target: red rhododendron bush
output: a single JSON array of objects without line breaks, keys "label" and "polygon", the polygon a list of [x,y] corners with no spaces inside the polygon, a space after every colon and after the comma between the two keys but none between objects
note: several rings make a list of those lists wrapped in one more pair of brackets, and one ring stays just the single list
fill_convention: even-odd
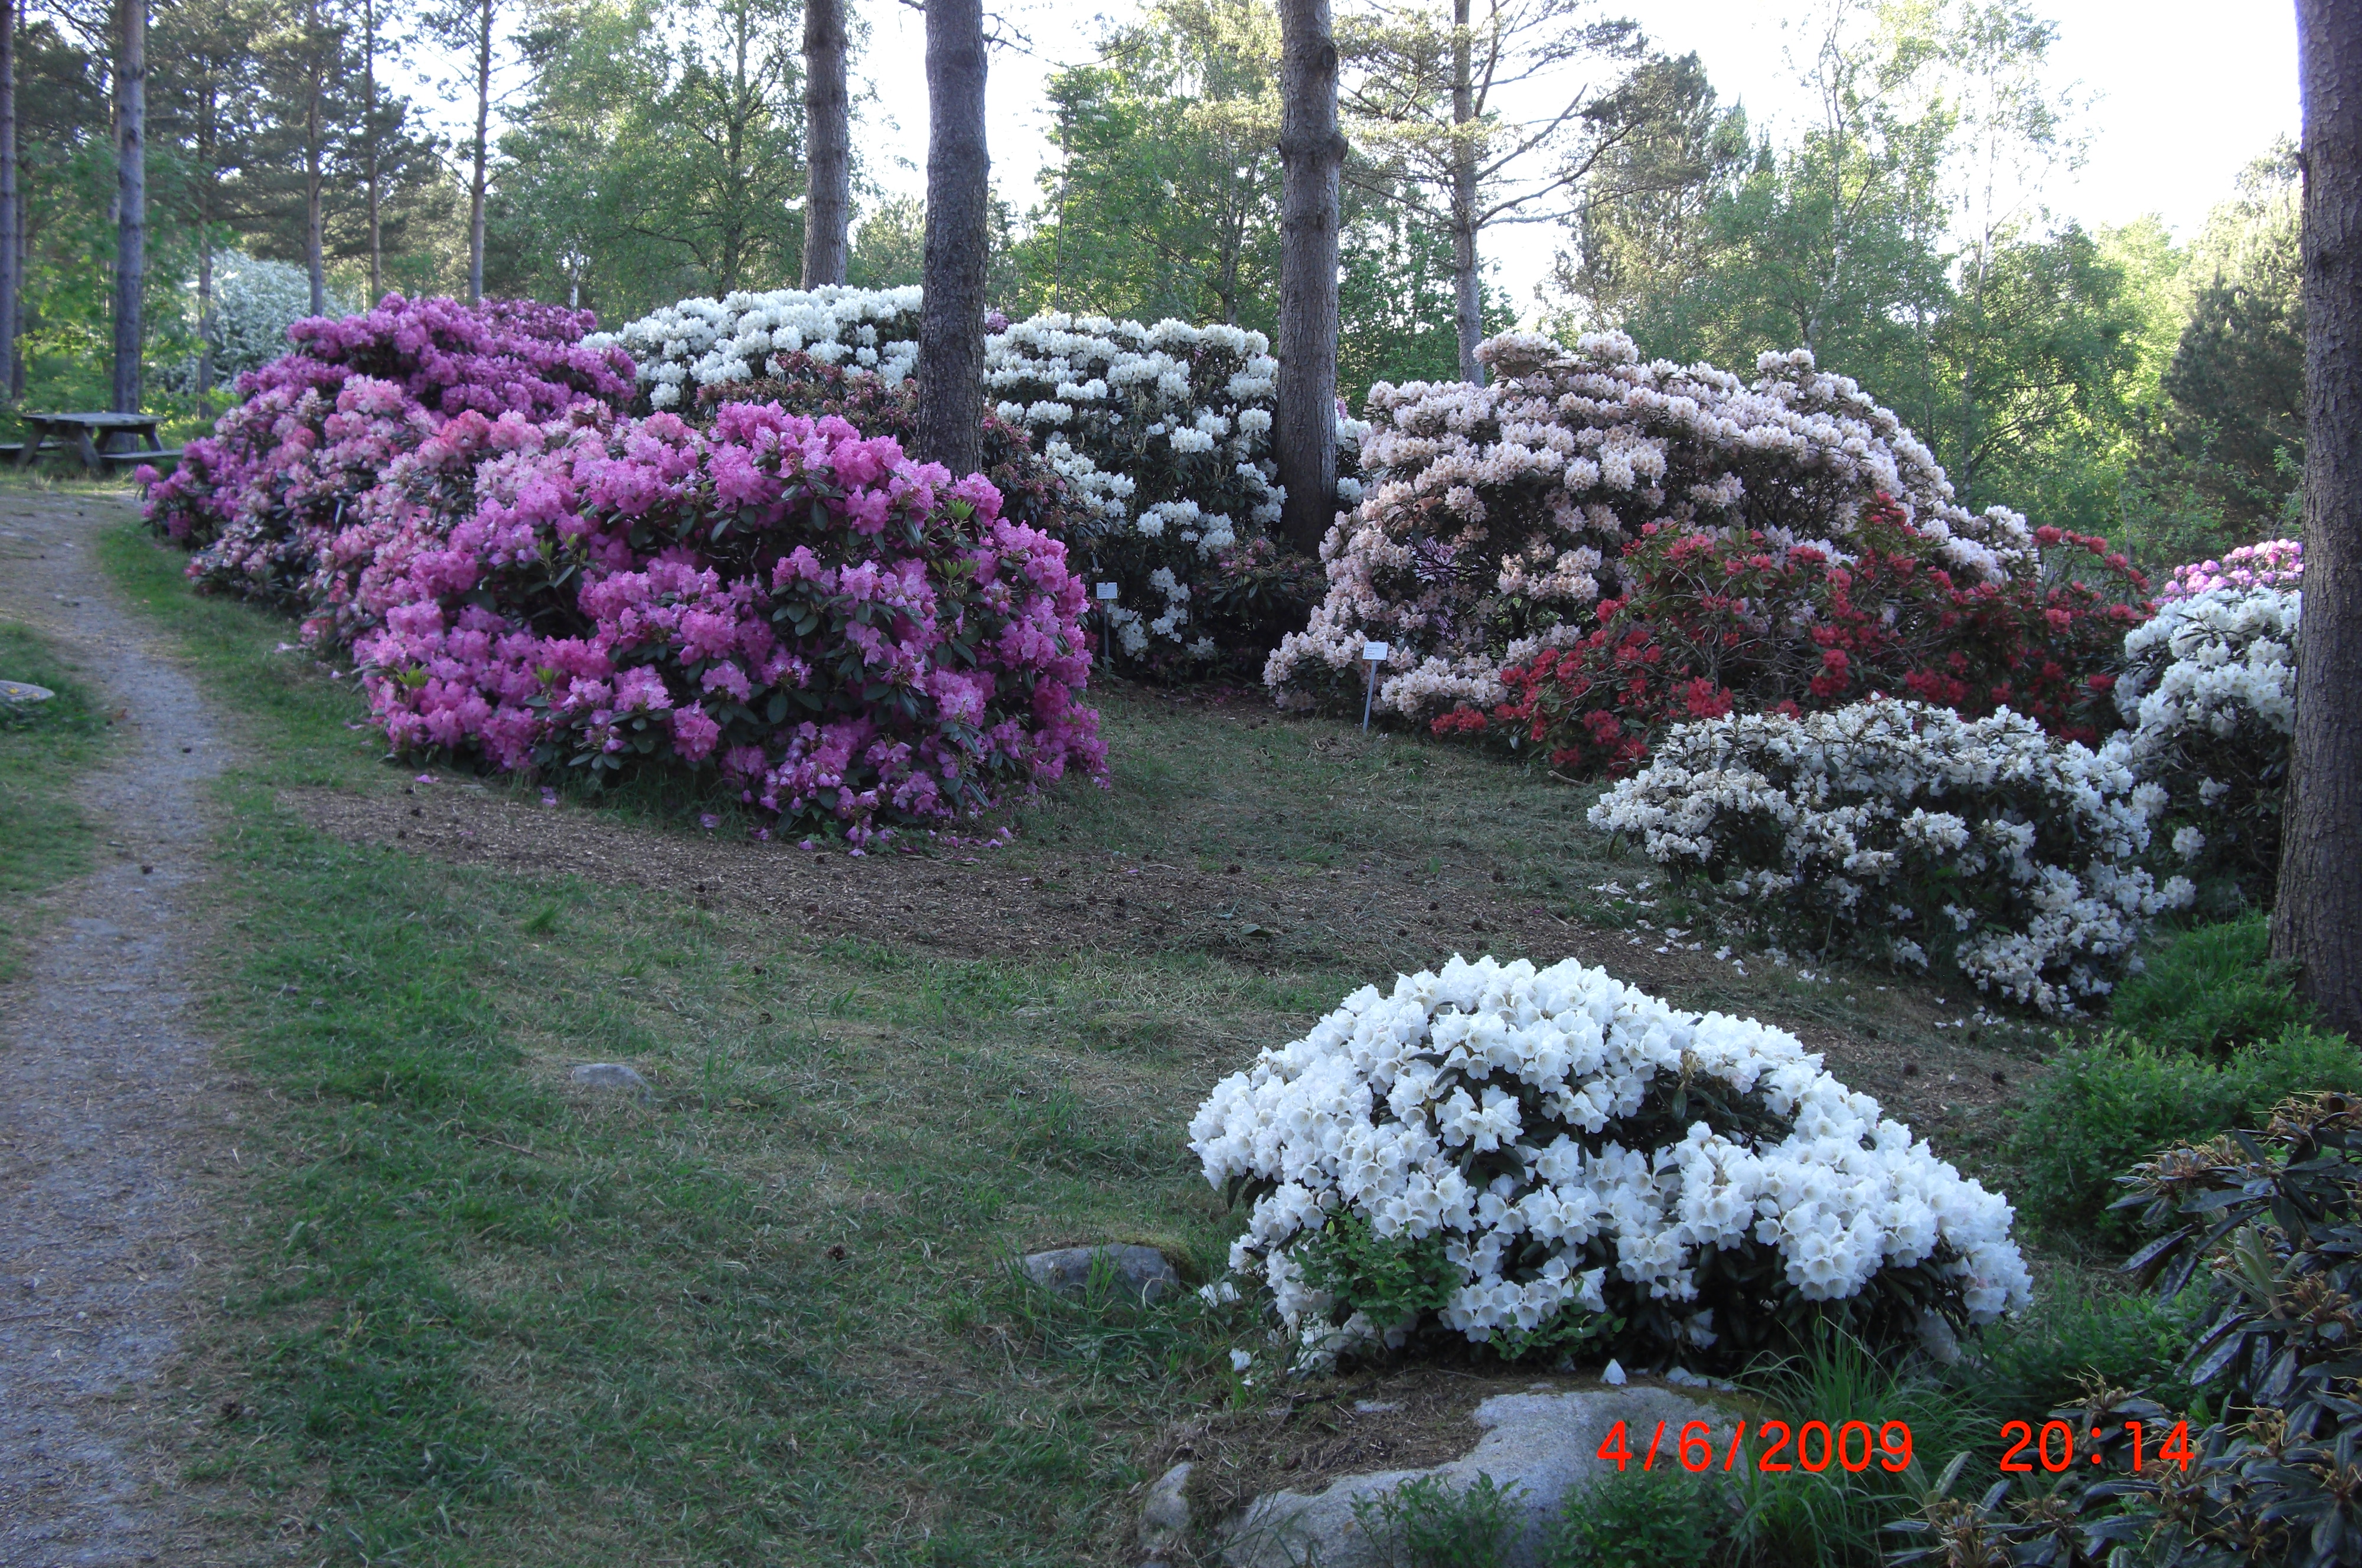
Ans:
[{"label": "red rhododendron bush", "polygon": [[1464,703],[1432,721],[1437,734],[1490,735],[1538,745],[1556,769],[1618,775],[1639,764],[1663,725],[1741,712],[1830,711],[1880,693],[1911,697],[1977,718],[2008,708],[2062,737],[2092,745],[2117,721],[2111,692],[2126,631],[2143,621],[2147,607],[2127,601],[2147,580],[2101,538],[2041,527],[2033,535],[2042,557],[1998,581],[1933,564],[1929,542],[1883,494],[1859,517],[1843,553],[1815,544],[1776,547],[1762,530],[1706,532],[1650,523],[1617,562],[1628,591],[1596,604],[1597,624],[1573,644],[1548,648],[1499,672],[1506,697],[1485,709]]},{"label": "red rhododendron bush", "polygon": [[[1630,766],[1658,723],[1746,708],[1832,706],[1882,689],[1985,712],[2003,703],[2079,730],[2099,714],[2092,684],[2142,611],[2122,602],[2138,580],[2098,542],[2035,529],[2005,508],[1970,514],[1923,444],[1849,380],[1818,371],[1807,352],[1763,355],[1752,381],[1707,367],[1640,361],[1628,337],[1600,333],[1568,351],[1547,338],[1512,334],[1480,348],[1493,382],[1374,387],[1363,502],[1323,542],[1330,591],[1307,628],[1274,653],[1264,677],[1285,704],[1361,697],[1363,642],[1386,642],[1375,707],[1450,731],[1504,733],[1547,743],[1569,767]],[[2081,588],[2058,575],[2062,560],[2087,558]]]},{"label": "red rhododendron bush", "polygon": [[858,845],[903,824],[951,820],[1073,769],[1105,779],[1096,712],[1077,702],[1088,673],[1084,590],[1056,539],[1000,516],[1001,497],[988,480],[910,461],[891,437],[866,438],[842,419],[794,416],[775,404],[728,403],[702,431],[667,413],[608,427],[599,420],[542,429],[540,448],[502,458],[480,508],[445,532],[422,510],[418,531],[384,539],[358,582],[358,614],[380,624],[355,643],[374,712],[398,749],[447,751],[505,770],[577,767],[601,778],[632,767],[716,767],[745,801],[789,819],[832,825]]},{"label": "red rhododendron bush", "polygon": [[[460,420],[454,444],[471,454],[486,447],[493,424],[518,432],[583,408],[620,412],[633,396],[634,366],[621,348],[587,348],[580,341],[596,321],[591,313],[522,302],[491,301],[472,308],[446,299],[414,301],[391,293],[365,315],[301,320],[289,329],[292,352],[237,379],[240,404],[216,422],[214,435],[192,442],[176,472],[150,487],[144,514],[164,535],[198,551],[190,574],[205,586],[292,607],[315,608],[325,585],[314,580],[326,543],[352,521],[393,464]],[[374,502],[381,511],[398,508],[401,500],[388,495]],[[444,473],[447,487],[471,464]],[[448,455],[432,460],[449,470]]]}]

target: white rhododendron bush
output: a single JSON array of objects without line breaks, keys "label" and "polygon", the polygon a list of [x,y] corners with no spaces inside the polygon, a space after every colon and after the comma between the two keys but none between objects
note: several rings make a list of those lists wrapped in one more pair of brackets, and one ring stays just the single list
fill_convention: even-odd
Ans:
[{"label": "white rhododendron bush", "polygon": [[[1536,335],[1505,335],[1479,348],[1492,382],[1378,384],[1367,401],[1373,429],[1362,446],[1363,497],[1323,543],[1329,591],[1304,631],[1286,638],[1266,664],[1265,679],[1286,703],[1344,695],[1359,704],[1364,639],[1389,644],[1375,700],[1380,710],[1421,721],[1465,703],[1481,709],[1503,701],[1502,668],[1577,641],[1596,624],[1599,602],[1628,592],[1617,558],[1650,525],[1707,534],[1777,562],[1804,549],[1843,559],[1860,518],[1890,496],[1927,559],[1965,589],[2034,570],[2039,551],[2025,519],[2002,508],[1970,514],[1923,443],[1849,380],[1816,370],[1809,352],[1763,355],[1751,381],[1708,366],[1641,361],[1628,337],[1587,334],[1572,351]],[[1768,631],[1784,626],[1797,606],[1769,602],[1747,607]]]},{"label": "white rhododendron bush", "polygon": [[1919,967],[1950,966],[1984,991],[2050,1012],[2112,989],[2151,916],[2191,901],[2192,884],[2178,875],[2159,883],[2143,863],[2167,795],[2114,755],[2052,738],[2032,721],[2006,710],[1971,722],[1948,709],[1884,698],[1809,716],[1738,715],[1677,725],[1663,736],[1649,767],[1608,790],[1588,813],[1593,825],[1629,835],[1679,878],[1703,883],[1784,937]]},{"label": "white rhododendron bush", "polygon": [[1733,1367],[1828,1318],[1876,1347],[1914,1340],[1930,1314],[1970,1328],[2025,1303],[2030,1286],[2004,1198],[1961,1176],[1866,1096],[1849,1090],[1791,1035],[1751,1020],[1685,1012],[1573,960],[1544,969],[1486,958],[1400,978],[1390,995],[1364,987],[1308,1032],[1218,1084],[1191,1123],[1192,1147],[1215,1187],[1253,1198],[1248,1228],[1231,1249],[1231,1270],[1261,1282],[1308,1361],[1443,1334],[1491,1345],[1507,1354],[1576,1345],[1644,1364]]},{"label": "white rhododendron bush", "polygon": [[2281,802],[2290,755],[2301,591],[2267,582],[2250,587],[2229,584],[2168,600],[2125,640],[2125,665],[2113,693],[2127,727],[2110,738],[2102,754],[2163,789],[2167,799],[2158,834],[2194,875],[2229,877],[2248,899],[2268,904],[2277,879]]},{"label": "white rhododendron bush", "polygon": [[[1240,618],[1213,613],[1209,598],[1247,588],[1233,580],[1265,561],[1284,496],[1270,453],[1276,365],[1264,335],[1229,326],[1141,323],[1051,314],[1008,325],[987,337],[986,403],[1004,420],[1026,432],[1087,520],[1075,547],[1079,560],[1122,590],[1113,606],[1094,602],[1123,653],[1168,660],[1204,660],[1224,652],[1214,633]],[[632,353],[651,406],[686,408],[734,384],[796,374],[795,354],[899,384],[916,359],[922,291],[823,288],[685,301],[626,326],[611,338]],[[1352,461],[1362,425],[1340,419],[1344,495],[1356,498]]]}]

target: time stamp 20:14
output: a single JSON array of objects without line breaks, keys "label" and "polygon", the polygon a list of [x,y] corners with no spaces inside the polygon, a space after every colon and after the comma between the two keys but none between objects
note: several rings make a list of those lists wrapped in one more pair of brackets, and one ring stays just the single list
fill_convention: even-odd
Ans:
[{"label": "time stamp 20:14", "polygon": [[[1718,1427],[1694,1419],[1669,1435],[1667,1421],[1660,1421],[1645,1448],[1635,1449],[1625,1422],[1615,1422],[1599,1447],[1597,1455],[1621,1471],[1636,1461],[1643,1471],[1651,1470],[1661,1455],[1690,1471],[1735,1470],[1748,1459],[1763,1473],[1865,1471],[1874,1463],[1887,1472],[1904,1472],[1913,1463],[1913,1439],[1908,1423],[1890,1420],[1876,1428],[1858,1419],[1832,1424],[1816,1419],[1793,1427],[1781,1419],[1760,1422],[1750,1444],[1746,1421],[1738,1422],[1725,1445]],[[2037,1429],[2025,1420],[2003,1423],[1999,1436],[2005,1448],[1997,1467],[2004,1473],[2064,1472],[2081,1463],[2102,1467],[2110,1462],[2109,1448],[2098,1428],[2080,1432],[2064,1420],[2050,1420]],[[2130,1438],[2130,1469],[2144,1470],[2151,1454],[2187,1472],[2192,1458],[2186,1421],[2174,1425],[2162,1442],[2152,1448],[2143,1422],[2125,1422],[2122,1431]]]}]

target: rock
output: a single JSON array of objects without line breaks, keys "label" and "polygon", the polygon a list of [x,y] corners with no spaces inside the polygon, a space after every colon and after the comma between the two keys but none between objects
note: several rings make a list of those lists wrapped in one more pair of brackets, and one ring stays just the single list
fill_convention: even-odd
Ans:
[{"label": "rock", "polygon": [[1615,1467],[1597,1454],[1615,1422],[1626,1423],[1626,1445],[1638,1463],[1661,1422],[1665,1425],[1655,1463],[1678,1463],[1679,1435],[1686,1423],[1701,1420],[1709,1428],[1717,1466],[1734,1436],[1738,1417],[1661,1387],[1634,1386],[1507,1394],[1486,1398],[1472,1414],[1484,1436],[1462,1458],[1430,1469],[1382,1472],[1339,1477],[1313,1495],[1286,1491],[1265,1494],[1214,1529],[1221,1562],[1231,1568],[1287,1568],[1314,1562],[1325,1568],[1387,1568],[1393,1562],[1391,1544],[1371,1539],[1352,1512],[1356,1499],[1374,1499],[1422,1476],[1437,1476],[1457,1493],[1485,1475],[1512,1496],[1519,1523],[1505,1562],[1506,1568],[1536,1568],[1547,1529],[1571,1490],[1588,1485]]},{"label": "rock", "polygon": [[1628,1381],[1628,1375],[1620,1365],[1620,1362],[1611,1358],[1600,1375],[1604,1383],[1612,1386],[1624,1386]]},{"label": "rock", "polygon": [[1944,1366],[1955,1365],[1961,1358],[1961,1348],[1950,1323],[1938,1313],[1930,1310],[1923,1313],[1918,1331],[1922,1347],[1933,1362]]},{"label": "rock", "polygon": [[1063,1296],[1082,1296],[1087,1287],[1095,1258],[1104,1257],[1110,1273],[1110,1285],[1116,1293],[1132,1297],[1143,1304],[1151,1304],[1180,1290],[1183,1283],[1170,1263],[1156,1248],[1133,1243],[1105,1246],[1058,1249],[1029,1255],[1022,1262],[1023,1272],[1037,1284]]},{"label": "rock", "polygon": [[570,1078],[576,1085],[590,1088],[625,1092],[646,1099],[652,1097],[652,1088],[635,1070],[625,1065],[615,1063],[579,1064],[571,1069]]},{"label": "rock", "polygon": [[33,684],[8,679],[0,679],[0,704],[14,706],[29,706],[51,700],[55,695],[52,690]]},{"label": "rock", "polygon": [[1151,1485],[1142,1509],[1140,1540],[1142,1550],[1150,1559],[1174,1558],[1185,1562],[1189,1560],[1191,1511],[1186,1490],[1194,1465],[1187,1461],[1174,1465]]}]

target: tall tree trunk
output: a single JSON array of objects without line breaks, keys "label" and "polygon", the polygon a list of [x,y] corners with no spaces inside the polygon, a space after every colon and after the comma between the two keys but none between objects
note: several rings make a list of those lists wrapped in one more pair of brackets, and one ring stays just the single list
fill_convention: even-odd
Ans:
[{"label": "tall tree trunk", "polygon": [[805,70],[804,94],[808,171],[801,285],[806,290],[847,282],[850,188],[849,104],[844,0],[806,0],[803,52]]},{"label": "tall tree trunk", "polygon": [[489,110],[493,35],[494,0],[480,0],[477,66],[478,104],[470,193],[469,304],[480,304],[483,293]]},{"label": "tall tree trunk", "polygon": [[146,228],[145,115],[147,0],[120,0],[118,73],[121,110],[117,133],[118,242],[116,267],[113,383],[113,407],[119,412],[138,413],[142,399],[143,298]]},{"label": "tall tree trunk", "polygon": [[309,0],[306,23],[309,55],[305,127],[304,193],[306,234],[305,246],[312,315],[326,314],[323,200],[324,174],[324,99],[326,72],[326,45],[320,23],[318,0]]},{"label": "tall tree trunk", "polygon": [[366,169],[366,213],[369,251],[369,289],[365,307],[373,308],[381,297],[382,289],[381,204],[379,146],[378,101],[375,85],[374,64],[378,33],[374,0],[364,0],[364,39],[363,128]]},{"label": "tall tree trunk", "polygon": [[2273,954],[2300,965],[2300,988],[2334,1028],[2362,1045],[2362,6],[2354,0],[2300,0],[2297,6],[2304,172],[2303,282],[2306,335],[2307,436],[2304,483],[2304,567],[2294,731],[2278,899],[2272,920]]},{"label": "tall tree trunk", "polygon": [[1454,30],[1452,50],[1453,143],[1451,151],[1451,229],[1453,252],[1456,330],[1461,379],[1481,385],[1485,375],[1474,353],[1483,335],[1477,216],[1478,124],[1473,92],[1470,0],[1454,0]]},{"label": "tall tree trunk", "polygon": [[19,249],[17,244],[18,169],[16,116],[16,59],[17,0],[0,0],[0,378],[11,398],[18,392],[16,372],[20,287]]},{"label": "tall tree trunk", "polygon": [[930,121],[919,377],[918,456],[964,476],[979,466],[988,235],[989,163],[985,118],[986,59],[980,0],[926,0],[925,60]]},{"label": "tall tree trunk", "polygon": [[198,241],[198,298],[199,335],[197,373],[198,413],[201,418],[211,418],[211,393],[214,388],[215,346],[217,329],[214,305],[214,247],[211,227],[213,197],[217,179],[219,91],[217,56],[208,55],[201,68],[198,86],[197,151],[194,188],[195,215]]},{"label": "tall tree trunk", "polygon": [[1335,490],[1335,394],[1339,330],[1339,218],[1341,175],[1346,147],[1338,126],[1338,63],[1329,0],[1280,0],[1282,118],[1279,141],[1283,177],[1275,454],[1285,495],[1282,533],[1298,550],[1316,551],[1332,522]]}]

